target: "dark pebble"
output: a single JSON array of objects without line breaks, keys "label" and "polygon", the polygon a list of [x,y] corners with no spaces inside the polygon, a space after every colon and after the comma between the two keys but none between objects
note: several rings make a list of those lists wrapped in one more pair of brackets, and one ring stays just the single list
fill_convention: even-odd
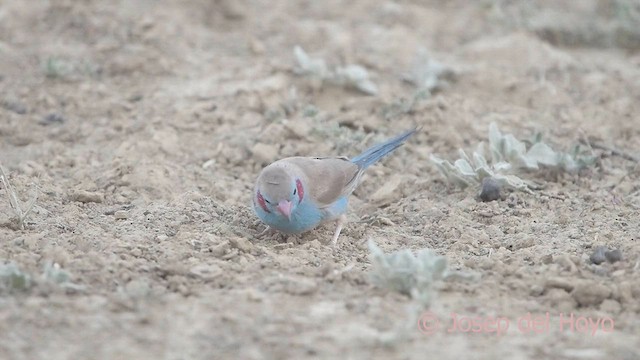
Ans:
[{"label": "dark pebble", "polygon": [[611,262],[609,263],[614,263],[619,261],[622,260],[622,254],[620,250],[619,249],[615,249],[615,250],[606,251],[604,254],[605,257],[607,261]]},{"label": "dark pebble", "polygon": [[606,256],[607,248],[604,246],[597,246],[594,250],[590,257],[590,261],[594,264],[598,265],[606,261]]},{"label": "dark pebble", "polygon": [[500,199],[500,193],[502,185],[498,181],[493,178],[489,177],[485,177],[482,181],[482,188],[479,197],[484,202],[488,202]]},{"label": "dark pebble", "polygon": [[64,123],[66,119],[60,114],[58,113],[51,113],[46,116],[45,117],[41,122],[42,125],[47,125],[55,123]]},{"label": "dark pebble", "polygon": [[2,103],[3,107],[8,110],[18,114],[23,115],[27,113],[27,108],[22,104],[18,102],[10,101],[6,101]]}]

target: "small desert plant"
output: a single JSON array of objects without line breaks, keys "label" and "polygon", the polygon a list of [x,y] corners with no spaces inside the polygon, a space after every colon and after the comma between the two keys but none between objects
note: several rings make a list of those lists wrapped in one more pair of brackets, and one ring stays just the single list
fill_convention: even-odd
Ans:
[{"label": "small desert plant", "polygon": [[429,54],[427,50],[420,47],[417,51],[415,60],[409,71],[402,76],[403,80],[412,84],[420,91],[427,92],[428,94],[446,87],[455,79],[456,74],[453,69],[436,60]]},{"label": "small desert plant", "polygon": [[11,264],[0,264],[0,290],[10,291],[21,291],[26,290],[30,288],[32,283],[31,276],[21,270],[14,264],[10,263]]},{"label": "small desert plant", "polygon": [[378,88],[369,78],[368,71],[362,66],[353,64],[331,68],[326,63],[322,58],[312,58],[299,46],[294,47],[294,54],[297,64],[295,72],[299,75],[314,77],[331,84],[353,88],[363,93],[370,95],[376,95],[378,92]]},{"label": "small desert plant", "polygon": [[26,207],[23,206],[18,197],[14,189],[10,183],[1,165],[0,166],[0,180],[2,183],[11,207],[16,215],[18,227],[21,229],[25,229],[25,221],[27,217],[32,210],[34,206],[38,196],[37,187],[34,186],[34,192],[32,197]]},{"label": "small desert plant", "polygon": [[83,286],[71,282],[71,275],[57,263],[47,262],[44,266],[43,272],[38,276],[34,276],[22,270],[15,263],[3,264],[0,263],[0,292],[5,291],[9,292],[29,290],[33,285],[49,283],[57,285],[65,289],[74,290],[83,290]]},{"label": "small desert plant", "polygon": [[374,285],[410,296],[425,307],[429,306],[436,292],[434,286],[437,281],[444,278],[447,267],[446,258],[436,254],[433,250],[425,249],[418,251],[415,256],[411,251],[406,249],[386,254],[371,240],[368,242],[372,266],[370,276],[371,281]]},{"label": "small desert plant", "polygon": [[66,76],[72,71],[72,67],[69,63],[57,58],[51,57],[46,60],[44,67],[44,70],[46,77],[54,79],[57,78],[62,78]]},{"label": "small desert plant", "polygon": [[57,263],[49,261],[45,264],[41,278],[46,282],[56,284],[67,290],[77,291],[81,291],[85,288],[83,285],[77,284],[71,281],[72,276],[68,271],[64,269]]},{"label": "small desert plant", "polygon": [[100,67],[87,60],[76,60],[58,57],[48,57],[42,66],[43,70],[46,77],[50,79],[61,79],[70,80],[77,79],[84,76],[93,77],[100,73]]},{"label": "small desert plant", "polygon": [[62,269],[58,263],[48,262],[44,266],[43,274],[42,275],[45,280],[55,283],[59,284],[70,283],[71,276],[66,270]]},{"label": "small desert plant", "polygon": [[489,140],[488,149],[491,159],[491,164],[485,159],[486,147],[484,143],[480,143],[471,160],[464,150],[459,150],[460,158],[452,164],[448,161],[441,159],[434,155],[429,156],[431,160],[447,180],[457,186],[464,188],[468,186],[481,184],[484,178],[491,177],[501,184],[517,190],[529,192],[539,187],[533,183],[522,179],[512,173],[530,170],[537,170],[543,167],[551,168],[560,171],[575,172],[596,162],[596,156],[582,154],[579,146],[574,147],[570,153],[557,152],[543,142],[540,134],[536,135],[532,146],[527,150],[526,144],[518,140],[513,135],[501,133],[495,123],[491,123],[489,129]]}]

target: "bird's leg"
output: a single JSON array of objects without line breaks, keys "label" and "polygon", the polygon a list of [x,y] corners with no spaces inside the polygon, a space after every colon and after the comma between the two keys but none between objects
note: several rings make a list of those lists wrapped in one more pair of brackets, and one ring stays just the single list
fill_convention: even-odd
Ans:
[{"label": "bird's leg", "polygon": [[255,236],[259,238],[268,233],[272,234],[270,235],[274,234],[274,230],[269,226],[267,225],[265,229],[266,230],[264,230]]},{"label": "bird's leg", "polygon": [[347,220],[347,215],[343,214],[338,217],[337,221],[337,225],[332,241],[332,247],[336,247],[339,236],[343,227]]}]

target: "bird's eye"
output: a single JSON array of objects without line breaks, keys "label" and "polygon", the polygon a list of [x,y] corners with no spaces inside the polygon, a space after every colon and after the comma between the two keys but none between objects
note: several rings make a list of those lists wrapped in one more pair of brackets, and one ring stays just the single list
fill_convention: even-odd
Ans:
[{"label": "bird's eye", "polygon": [[298,194],[297,193],[297,189],[294,189],[293,194],[294,195]]},{"label": "bird's eye", "polygon": [[267,204],[271,204],[272,203],[267,200],[263,198],[264,200]]}]

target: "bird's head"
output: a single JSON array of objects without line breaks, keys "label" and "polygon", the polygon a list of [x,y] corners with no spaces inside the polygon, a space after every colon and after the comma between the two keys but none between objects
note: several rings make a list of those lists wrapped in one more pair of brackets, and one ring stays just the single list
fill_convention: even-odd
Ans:
[{"label": "bird's head", "polygon": [[254,195],[254,204],[266,212],[276,214],[291,220],[292,215],[299,204],[303,201],[305,194],[305,189],[302,177],[293,169],[285,167],[271,165],[265,168],[260,175],[257,182]]}]

